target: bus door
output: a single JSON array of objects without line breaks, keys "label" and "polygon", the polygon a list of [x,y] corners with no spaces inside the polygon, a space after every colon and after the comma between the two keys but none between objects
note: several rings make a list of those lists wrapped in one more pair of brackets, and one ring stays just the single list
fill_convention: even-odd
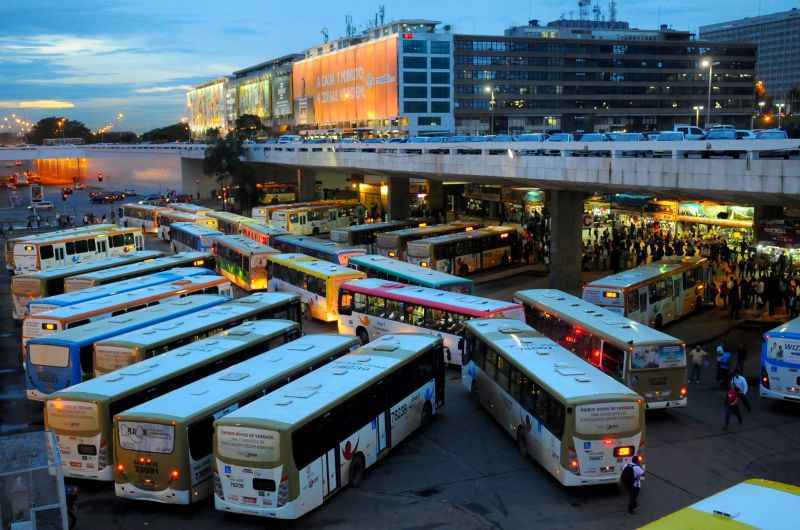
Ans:
[{"label": "bus door", "polygon": [[322,457],[322,462],[323,496],[327,496],[336,491],[339,487],[339,452],[336,447],[335,447],[328,450]]},{"label": "bus door", "polygon": [[641,314],[642,321],[647,321],[648,309],[648,290],[646,286],[638,290],[639,302],[639,310]]}]

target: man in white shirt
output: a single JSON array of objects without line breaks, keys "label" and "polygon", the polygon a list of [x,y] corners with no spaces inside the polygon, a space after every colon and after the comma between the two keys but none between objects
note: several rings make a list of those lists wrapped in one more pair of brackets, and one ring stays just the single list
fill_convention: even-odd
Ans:
[{"label": "man in white shirt", "polygon": [[[645,471],[641,465],[641,458],[639,455],[635,455],[630,463],[624,467],[631,467],[632,474],[630,482],[626,485],[629,491],[628,514],[633,514],[638,506],[637,500],[641,487],[641,481],[645,473]],[[623,476],[625,473],[625,469],[623,469]]]},{"label": "man in white shirt", "polygon": [[748,388],[748,384],[746,378],[742,374],[739,368],[737,368],[733,376],[731,381],[736,390],[739,397],[748,412],[751,412],[751,405],[747,396]]}]

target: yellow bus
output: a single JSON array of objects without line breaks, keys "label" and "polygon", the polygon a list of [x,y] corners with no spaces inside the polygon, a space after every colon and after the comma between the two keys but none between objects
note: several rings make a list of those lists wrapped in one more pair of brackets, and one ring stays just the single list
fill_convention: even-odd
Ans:
[{"label": "yellow bus", "polygon": [[65,476],[106,481],[113,480],[112,471],[115,461],[113,450],[112,423],[114,415],[201,378],[295,339],[301,335],[295,322],[283,320],[259,320],[246,323],[166,353],[156,361],[146,360],[119,371],[74,385],[50,395],[44,408],[46,427],[56,435],[62,455],[62,465]]},{"label": "yellow bus", "polygon": [[263,245],[241,235],[225,235],[214,237],[212,245],[212,251],[216,261],[217,271],[243,290],[249,292],[267,289],[267,259],[270,254],[276,254],[280,252],[269,246]]},{"label": "yellow bus", "polygon": [[326,261],[320,260],[304,254],[269,254],[268,274],[270,290],[290,292],[299,295],[303,303],[305,315],[327,322],[334,322],[338,320],[338,302],[340,286],[348,280],[366,278],[365,273]]},{"label": "yellow bus", "polygon": [[119,209],[119,215],[120,225],[127,227],[140,227],[146,233],[157,234],[161,215],[171,211],[169,208],[147,204],[137,204],[132,203],[128,204],[123,204]]},{"label": "yellow bus", "polygon": [[170,225],[174,223],[193,223],[201,226],[207,229],[213,230],[217,230],[218,226],[217,219],[204,215],[195,214],[182,211],[171,210],[159,215],[158,236],[160,240],[167,241],[171,241]]},{"label": "yellow bus", "polygon": [[231,366],[223,370],[117,414],[114,419],[114,440],[116,460],[115,489],[117,496],[132,499],[177,504],[188,504],[204,500],[213,492],[212,456],[213,425],[215,421],[256,399],[346,354],[358,344],[353,338],[324,334],[306,336]]},{"label": "yellow bus", "polygon": [[217,229],[223,233],[229,235],[237,235],[241,233],[244,227],[248,224],[257,222],[254,219],[241,215],[230,212],[218,211],[211,210],[206,215],[209,217],[216,219],[218,227]]}]

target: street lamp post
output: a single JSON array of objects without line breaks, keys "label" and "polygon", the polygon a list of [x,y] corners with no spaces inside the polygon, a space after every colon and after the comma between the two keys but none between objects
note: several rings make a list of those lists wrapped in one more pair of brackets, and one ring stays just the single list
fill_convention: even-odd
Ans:
[{"label": "street lamp post", "polygon": [[781,128],[781,124],[783,112],[783,108],[785,107],[785,103],[778,103],[774,106],[776,106],[778,110],[778,128]]},{"label": "street lamp post", "polygon": [[494,87],[490,86],[486,86],[484,90],[486,93],[490,94],[489,104],[490,110],[490,135],[494,135],[494,114],[496,103],[495,95],[495,91]]},{"label": "street lamp post", "polygon": [[696,115],[696,126],[699,127],[700,125],[700,113],[704,108],[704,106],[694,106],[693,109],[695,111]]},{"label": "street lamp post", "polygon": [[705,125],[707,129],[710,125],[711,103],[712,80],[713,78],[713,67],[715,64],[719,64],[719,62],[714,62],[711,58],[705,59],[700,63],[703,68],[708,68],[708,87],[707,100],[706,123]]}]

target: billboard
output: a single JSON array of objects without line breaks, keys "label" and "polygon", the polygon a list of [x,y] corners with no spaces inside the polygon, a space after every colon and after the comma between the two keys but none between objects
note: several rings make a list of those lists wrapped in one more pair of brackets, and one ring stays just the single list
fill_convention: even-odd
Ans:
[{"label": "billboard", "polygon": [[190,114],[189,121],[190,129],[194,132],[202,132],[210,128],[225,128],[225,120],[224,80],[219,81],[202,87],[193,89],[187,92],[187,106]]},{"label": "billboard", "polygon": [[292,114],[292,81],[290,75],[288,74],[273,75],[272,80],[272,112],[274,116],[286,116]]},{"label": "billboard", "polygon": [[237,86],[238,98],[238,117],[247,114],[254,115],[263,118],[269,118],[271,115],[270,80],[268,76],[261,76],[251,80],[243,81]]},{"label": "billboard", "polygon": [[397,35],[368,42],[294,63],[292,75],[293,94],[299,113],[296,117],[299,123],[330,123],[391,118],[398,115],[397,48]]}]

